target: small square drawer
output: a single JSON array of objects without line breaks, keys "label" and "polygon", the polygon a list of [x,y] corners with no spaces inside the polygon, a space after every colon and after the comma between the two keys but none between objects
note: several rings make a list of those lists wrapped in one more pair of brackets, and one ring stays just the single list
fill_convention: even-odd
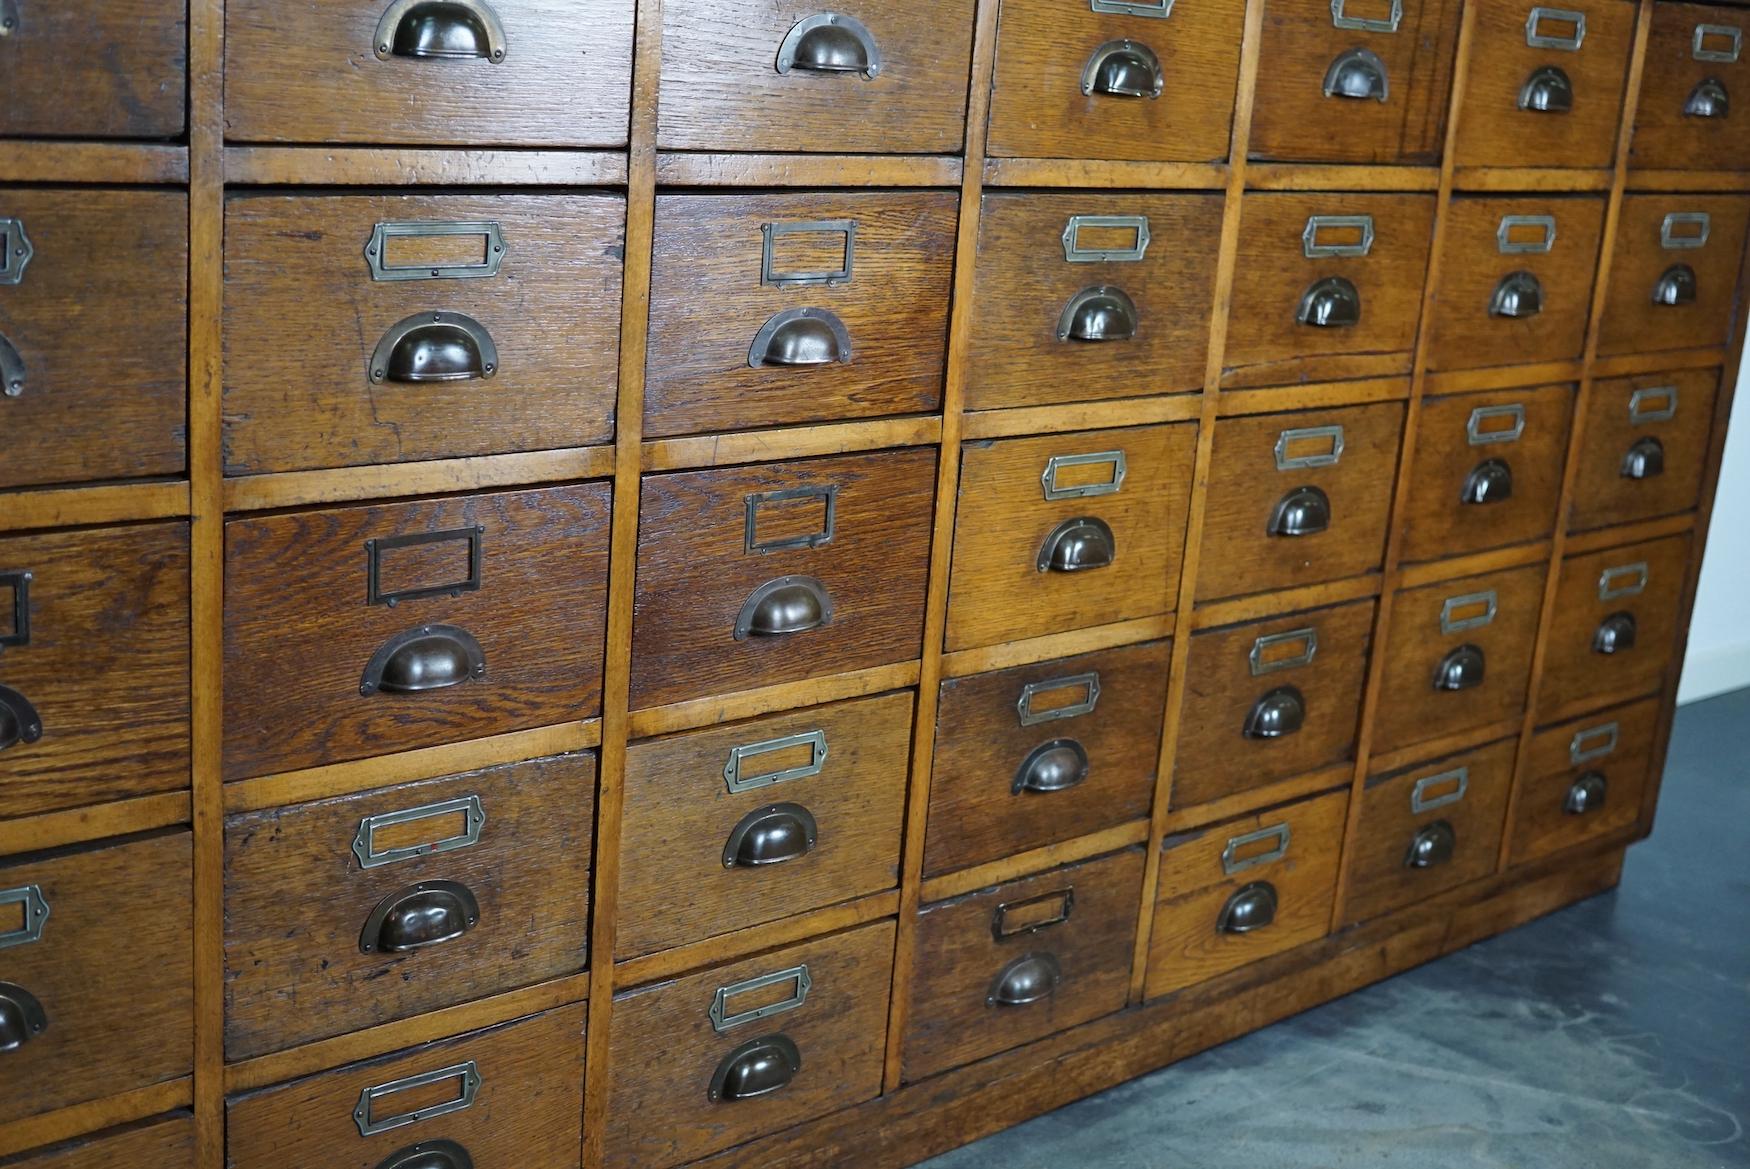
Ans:
[{"label": "small square drawer", "polygon": [[1708,454],[1720,374],[1718,370],[1678,371],[1594,382],[1586,414],[1569,522],[1571,531],[1581,531],[1687,511],[1698,505]]},{"label": "small square drawer", "polygon": [[1424,195],[1249,193],[1242,200],[1240,237],[1224,362],[1223,385],[1265,385],[1408,373],[1431,248],[1435,199]]},{"label": "small square drawer", "polygon": [[1731,196],[1632,194],[1624,196],[1597,350],[1602,355],[1719,346],[1730,342],[1739,269],[1750,218],[1750,198]]},{"label": "small square drawer", "polygon": [[1367,779],[1349,869],[1349,889],[1344,911],[1347,925],[1374,918],[1492,874],[1497,864],[1516,752],[1516,740],[1508,739],[1474,750]]},{"label": "small square drawer", "polygon": [[123,1127],[52,1148],[10,1163],[9,1169],[112,1169],[116,1166],[126,1166],[130,1169],[190,1169],[195,1163],[194,1121],[189,1113],[179,1113],[165,1120],[139,1127]]},{"label": "small square drawer", "polygon": [[1380,703],[1374,733],[1376,748],[1382,752],[1520,717],[1524,710],[1547,570],[1543,563],[1405,590],[1395,595],[1381,691],[1389,697]]},{"label": "small square drawer", "polygon": [[946,631],[947,649],[956,650],[1166,613],[1175,606],[1196,441],[1195,425],[1168,425],[964,443]]},{"label": "small square drawer", "polygon": [[1063,5],[1050,0],[1003,0],[990,117],[988,153],[994,157],[1088,158],[1118,160],[1216,161],[1228,157],[1245,5],[1238,0],[1176,6],[1169,0],[1118,0],[1087,5]]},{"label": "small square drawer", "polygon": [[1453,0],[1271,0],[1265,6],[1250,153],[1257,158],[1315,162],[1432,164],[1438,161],[1444,132],[1461,5]]},{"label": "small square drawer", "polygon": [[227,1169],[281,1169],[292,1164],[357,1169],[419,1164],[421,1159],[483,1169],[570,1169],[577,1164],[581,1137],[585,1006],[579,1004],[362,1062],[227,1100],[226,1114]]},{"label": "small square drawer", "polygon": [[1161,641],[944,681],[941,685],[924,862],[926,876],[987,862],[1147,817],[1152,803],[1169,670],[1170,642]]},{"label": "small square drawer", "polygon": [[1411,480],[1403,529],[1405,561],[1427,561],[1546,538],[1555,524],[1575,397],[1572,385],[1553,386],[1428,397],[1423,402],[1410,471]]},{"label": "small square drawer", "polygon": [[1352,759],[1376,604],[1369,600],[1196,633],[1193,637],[1175,759],[1171,801],[1174,808],[1197,806]]},{"label": "small square drawer", "polygon": [[881,1089],[895,929],[889,920],[615,996],[611,1051],[613,1068],[604,1164],[612,1169],[665,1169],[876,1097]]},{"label": "small square drawer", "polygon": [[903,1043],[902,1077],[910,1083],[1123,1009],[1126,1001],[1141,899],[1144,858],[1138,847],[1101,858],[1055,869],[955,899],[924,906],[919,912],[909,1020]]},{"label": "small square drawer", "polygon": [[224,774],[227,780],[303,768],[588,718],[600,705],[611,487],[603,482],[562,487],[236,518],[226,522]]},{"label": "small square drawer", "polygon": [[1404,413],[1401,403],[1381,404],[1288,414],[1228,418],[1217,422],[1203,537],[1204,553],[1197,583],[1198,600],[1269,591],[1376,572],[1382,561]]},{"label": "small square drawer", "polygon": [[232,475],[562,448],[610,441],[614,431],[625,199],[616,195],[387,195],[355,197],[245,194],[227,200],[225,308],[225,466]]},{"label": "small square drawer", "polygon": [[170,138],[180,136],[185,126],[187,43],[187,0],[72,0],[43,4],[9,0],[4,5],[6,100],[0,107],[0,136],[106,139]]},{"label": "small square drawer", "polygon": [[1750,95],[1750,59],[1744,41],[1750,38],[1750,14],[1729,8],[1695,4],[1663,3],[1655,5],[1647,48],[1644,74],[1631,143],[1631,166],[1642,169],[1750,169],[1750,136],[1743,132],[1741,112],[1736,120],[1728,115],[1735,100],[1740,107]]},{"label": "small square drawer", "polygon": [[825,420],[927,412],[940,408],[958,205],[955,193],[903,192],[662,195],[657,198],[645,397],[645,435],[651,437]]},{"label": "small square drawer", "polygon": [[977,277],[971,312],[967,406],[974,410],[1096,400],[1201,390],[1204,378],[1222,208],[1219,195],[984,194]]},{"label": "small square drawer", "polygon": [[225,132],[230,141],[290,143],[384,143],[424,147],[479,145],[614,147],[628,142],[634,2],[628,0],[305,0],[292,6],[273,0],[229,0],[225,9]]},{"label": "small square drawer", "polygon": [[190,687],[189,528],[184,522],[38,533],[0,538],[0,752],[7,815],[20,816],[183,789],[190,784]]},{"label": "small square drawer", "polygon": [[791,0],[724,0],[711,6],[676,5],[664,10],[657,145],[670,150],[857,153],[956,153],[963,147],[974,11],[973,0],[846,0],[828,11]]},{"label": "small square drawer", "polygon": [[912,724],[910,692],[866,698],[635,743],[627,753],[618,908],[617,957],[629,958],[753,926],[896,886]]},{"label": "small square drawer", "polygon": [[1652,692],[1660,686],[1674,650],[1691,541],[1686,535],[1564,559],[1543,669],[1541,709],[1566,708],[1592,697],[1606,698]]},{"label": "small square drawer", "polygon": [[590,896],[589,869],[596,769],[592,755],[580,754],[513,764],[291,806],[230,815],[225,824],[225,1012],[227,1057],[235,1061],[577,972],[585,966]]},{"label": "small square drawer", "polygon": [[[181,474],[186,466],[187,197],[179,191],[0,187],[0,404],[5,410],[8,450],[0,465],[0,488]],[[33,6],[31,15],[56,20],[59,5]],[[14,76],[8,73],[5,107],[17,97]],[[71,58],[86,61],[90,49],[83,44]],[[59,96],[59,81],[41,92]]]},{"label": "small square drawer", "polygon": [[1171,994],[1256,961],[1325,937],[1330,925],[1349,795],[1345,789],[1167,839],[1164,843],[1144,992],[1151,999]]},{"label": "small square drawer", "polygon": [[1651,699],[1537,731],[1531,742],[1528,765],[1515,808],[1511,849],[1512,862],[1519,865],[1628,827],[1639,819],[1643,794],[1653,766],[1652,754],[1660,708],[1658,701]]},{"label": "small square drawer", "polygon": [[1613,165],[1624,87],[1636,22],[1636,5],[1628,0],[1562,0],[1560,7],[1535,4],[1528,0],[1480,0],[1468,64],[1468,79],[1456,121],[1454,151],[1457,165],[1465,167],[1518,167],[1526,165],[1602,169]]},{"label": "small square drawer", "polygon": [[1602,197],[1508,198],[1460,196],[1450,202],[1429,353],[1430,368],[1455,369],[1576,359],[1583,353],[1606,203]]}]

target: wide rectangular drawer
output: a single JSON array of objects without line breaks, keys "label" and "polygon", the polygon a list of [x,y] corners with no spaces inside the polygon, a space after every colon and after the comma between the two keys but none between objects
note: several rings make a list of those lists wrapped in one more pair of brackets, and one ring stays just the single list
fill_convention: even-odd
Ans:
[{"label": "wide rectangular drawer", "polygon": [[1391,403],[1274,415],[1227,418],[1216,423],[1197,594],[1199,600],[1269,591],[1370,573],[1381,567],[1393,485],[1396,475],[1405,407]]},{"label": "wide rectangular drawer", "polygon": [[0,106],[0,137],[75,137],[99,139],[173,138],[185,128],[187,45],[187,0],[71,0],[42,4],[6,3],[5,43],[6,99]]},{"label": "wide rectangular drawer", "polygon": [[958,204],[953,192],[832,191],[743,195],[660,195],[657,200],[645,390],[646,437],[937,410],[941,399]]},{"label": "wide rectangular drawer", "polygon": [[925,876],[991,861],[1147,817],[1152,803],[1166,695],[1171,642],[1160,641],[947,680],[941,683],[924,859]]},{"label": "wide rectangular drawer", "polygon": [[1352,759],[1376,607],[1368,600],[1217,629],[1200,630],[1193,636],[1175,758],[1171,802],[1176,809],[1199,805]]},{"label": "wide rectangular drawer", "polygon": [[226,523],[224,773],[230,779],[315,766],[591,717],[600,701],[611,486],[603,482],[569,486],[236,518]]},{"label": "wide rectangular drawer", "polygon": [[9,817],[188,788],[190,778],[189,528],[184,521],[114,528],[27,534],[0,539],[0,772]]},{"label": "wide rectangular drawer", "polygon": [[1204,381],[1222,208],[1218,195],[1015,194],[986,192],[983,200],[966,391],[966,406],[972,410],[1099,400],[1199,390]]},{"label": "wide rectangular drawer", "polygon": [[1750,220],[1750,196],[1631,194],[1624,196],[1599,335],[1598,352],[1602,355],[1720,346],[1729,343],[1733,326],[1739,270]]},{"label": "wide rectangular drawer", "polygon": [[1637,169],[1742,169],[1750,167],[1750,135],[1744,134],[1741,113],[1735,118],[1730,113],[1734,97],[1740,106],[1750,89],[1750,57],[1743,42],[1750,37],[1750,14],[1728,8],[1697,4],[1661,3],[1654,7],[1631,145],[1630,164]]},{"label": "wide rectangular drawer", "polygon": [[610,441],[614,432],[625,200],[620,195],[233,195],[226,204],[225,361],[225,466],[231,475],[471,456],[577,446]]},{"label": "wide rectangular drawer", "polygon": [[635,743],[627,752],[618,908],[617,957],[628,958],[735,931],[896,886],[911,736],[912,698],[908,692],[865,698]]},{"label": "wide rectangular drawer", "polygon": [[903,1077],[915,1081],[1118,1011],[1125,1005],[1141,900],[1144,857],[1140,847],[1056,869],[958,898],[922,907],[918,917],[909,1019],[903,1043]]},{"label": "wide rectangular drawer", "polygon": [[946,629],[947,648],[951,651],[1165,613],[1175,606],[1196,441],[1196,426],[1180,424],[969,442],[962,446],[962,468]]},{"label": "wide rectangular drawer", "polygon": [[589,873],[596,767],[588,753],[531,761],[228,817],[225,826],[225,1008],[227,1057],[242,1059],[576,972],[585,966],[590,898]]},{"label": "wide rectangular drawer", "polygon": [[225,132],[233,142],[382,143],[401,145],[624,146],[628,140],[634,3],[630,0],[462,0],[435,4],[414,0],[304,0],[292,6],[272,0],[230,0],[225,9]]},{"label": "wide rectangular drawer", "polygon": [[1592,697],[1624,697],[1658,690],[1674,651],[1684,584],[1689,566],[1691,537],[1684,535],[1567,558],[1561,564],[1554,612],[1547,638],[1540,706],[1546,710],[1570,706]]},{"label": "wide rectangular drawer", "polygon": [[1594,381],[1584,419],[1569,524],[1571,531],[1580,531],[1689,511],[1698,505],[1709,452],[1720,374],[1719,369],[1677,371]]},{"label": "wide rectangular drawer", "polygon": [[1654,698],[1539,730],[1531,740],[1529,759],[1521,785],[1511,829],[1511,861],[1519,865],[1626,828],[1640,819],[1643,794],[1655,764],[1653,752],[1661,704]]},{"label": "wide rectangular drawer", "polygon": [[911,660],[921,649],[937,454],[933,447],[647,476],[642,487],[631,679],[631,705],[643,708],[744,689]]},{"label": "wide rectangular drawer", "polygon": [[875,1097],[880,1093],[895,929],[889,920],[615,996],[611,1057],[615,1071],[610,1088],[604,1164],[615,1169],[665,1169]]},{"label": "wide rectangular drawer", "polygon": [[193,1024],[190,886],[192,858],[190,833],[179,831],[33,858],[13,859],[0,867],[0,910],[4,911],[4,932],[0,932],[0,1037],[6,1046],[6,1120],[16,1120],[91,1100],[122,1094],[192,1072]]},{"label": "wide rectangular drawer", "polygon": [[973,0],[845,0],[829,12],[790,0],[725,0],[710,6],[674,6],[664,10],[657,146],[672,150],[858,153],[957,153],[963,146],[974,12]]},{"label": "wide rectangular drawer", "polygon": [[1165,839],[1150,941],[1145,993],[1152,1000],[1325,936],[1330,926],[1348,798],[1346,789]]},{"label": "wide rectangular drawer", "polygon": [[475,1169],[576,1169],[581,1139],[585,1007],[578,1004],[328,1071],[226,1101],[227,1169],[280,1169],[292,1165],[342,1169],[382,1169],[420,1151],[440,1166],[471,1166]]},{"label": "wide rectangular drawer", "polygon": [[[0,466],[0,487],[181,474],[186,464],[187,195],[169,191],[0,187],[0,402],[7,418],[8,451]],[[8,104],[16,89],[8,75]],[[56,5],[41,9],[53,21]],[[73,57],[87,59],[84,46]]]},{"label": "wide rectangular drawer", "polygon": [[9,1169],[112,1169],[119,1165],[131,1169],[191,1169],[195,1163],[194,1125],[192,1116],[185,1112],[140,1127],[125,1127],[87,1137],[9,1163]]}]

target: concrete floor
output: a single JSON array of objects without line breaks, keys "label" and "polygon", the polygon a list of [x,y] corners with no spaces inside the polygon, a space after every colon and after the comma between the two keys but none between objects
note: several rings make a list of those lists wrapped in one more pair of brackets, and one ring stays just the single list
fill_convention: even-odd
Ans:
[{"label": "concrete floor", "polygon": [[1630,851],[1620,889],[924,1164],[929,1169],[1334,1169],[1704,1169],[1750,1167],[1750,774],[1750,689],[1682,708],[1679,714],[1655,833]]}]

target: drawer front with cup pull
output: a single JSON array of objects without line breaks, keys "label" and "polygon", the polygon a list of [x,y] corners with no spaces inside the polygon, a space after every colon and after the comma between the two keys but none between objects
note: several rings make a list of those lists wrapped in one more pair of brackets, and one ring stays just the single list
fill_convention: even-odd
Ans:
[{"label": "drawer front with cup pull", "polygon": [[639,742],[627,750],[616,956],[630,958],[768,922],[895,886],[913,714],[910,694],[888,694]]},{"label": "drawer front with cup pull", "polygon": [[1689,568],[1691,539],[1687,535],[1566,558],[1562,564],[1543,670],[1541,708],[1573,705],[1591,696],[1607,697],[1649,693],[1659,688],[1675,647],[1682,590]]},{"label": "drawer front with cup pull", "polygon": [[225,325],[226,468],[232,475],[421,460],[577,446],[608,441],[613,437],[625,203],[621,195],[235,195],[227,201]]},{"label": "drawer front with cup pull", "polygon": [[983,201],[966,398],[972,410],[1118,398],[1201,389],[1204,377],[1222,205],[1219,195],[985,194]]},{"label": "drawer front with cup pull", "polygon": [[9,1169],[112,1169],[119,1165],[131,1169],[190,1169],[195,1163],[194,1121],[185,1111],[163,1120],[138,1127],[125,1127],[88,1137],[10,1162]]},{"label": "drawer front with cup pull", "polygon": [[964,443],[946,636],[951,651],[1170,612],[1175,603],[1196,438],[1194,425],[1169,425]]},{"label": "drawer front with cup pull", "polygon": [[1287,588],[1377,571],[1382,559],[1404,414],[1401,404],[1381,404],[1302,413],[1230,418],[1217,422],[1197,591],[1199,600]]},{"label": "drawer front with cup pull", "polygon": [[1651,699],[1539,730],[1531,740],[1530,753],[1513,819],[1511,861],[1519,865],[1625,828],[1639,820],[1644,790],[1653,766],[1652,753],[1660,710],[1659,701]]},{"label": "drawer front with cup pull", "polygon": [[1708,456],[1721,371],[1710,369],[1601,380],[1593,384],[1584,423],[1573,501],[1569,517],[1570,530],[1582,531],[1688,511],[1698,505]]},{"label": "drawer front with cup pull", "polygon": [[605,483],[237,518],[226,524],[224,771],[228,779],[321,765],[590,717],[599,706],[611,488]]},{"label": "drawer front with cup pull", "polygon": [[1194,635],[1187,670],[1188,684],[1177,744],[1171,800],[1175,809],[1195,806],[1352,759],[1376,605],[1370,600],[1219,629],[1201,630]]},{"label": "drawer front with cup pull", "polygon": [[1165,840],[1150,942],[1145,992],[1150,999],[1170,994],[1258,960],[1324,937],[1330,925],[1348,797],[1347,790],[1334,792]]},{"label": "drawer front with cup pull", "polygon": [[[1709,170],[1750,168],[1750,135],[1744,134],[1742,108],[1750,96],[1750,14],[1729,8],[1697,4],[1662,3],[1655,6],[1647,45],[1645,70],[1631,142],[1631,166],[1640,169],[1688,169]],[[1741,111],[1733,116],[1734,103]]]},{"label": "drawer front with cup pull", "polygon": [[885,921],[615,996],[611,1054],[613,1065],[604,1164],[611,1169],[668,1169],[790,1125],[874,1098],[880,1093],[895,927]]},{"label": "drawer front with cup pull", "polygon": [[956,899],[925,906],[919,911],[909,1020],[903,1042],[903,1077],[915,1081],[1089,1021],[1124,1008],[1140,905],[1144,857],[1139,847],[1090,861],[1055,869]]},{"label": "drawer front with cup pull", "polygon": [[1731,334],[1739,269],[1750,219],[1750,196],[1629,194],[1624,197],[1597,350],[1604,355],[1727,345]]},{"label": "drawer front with cup pull", "polygon": [[581,754],[514,764],[288,807],[233,815],[226,820],[225,979],[227,1057],[242,1059],[576,972],[585,966],[595,768],[592,756]]},{"label": "drawer front with cup pull", "polygon": [[944,681],[941,685],[924,861],[925,876],[988,862],[1146,817],[1152,802],[1166,694],[1170,642],[1160,641]]},{"label": "drawer front with cup pull", "polygon": [[645,398],[647,437],[846,418],[926,412],[940,407],[958,200],[951,192],[858,192],[662,195],[657,201]]},{"label": "drawer front with cup pull", "polygon": [[190,887],[192,846],[186,830],[123,842],[8,862],[0,868],[0,1071],[6,1086],[6,1119],[16,1120],[191,1074],[193,1025]]},{"label": "drawer front with cup pull", "polygon": [[627,0],[310,0],[292,6],[269,0],[231,0],[225,11],[225,132],[232,141],[286,143],[383,143],[424,146],[624,146],[628,139],[634,4]]}]

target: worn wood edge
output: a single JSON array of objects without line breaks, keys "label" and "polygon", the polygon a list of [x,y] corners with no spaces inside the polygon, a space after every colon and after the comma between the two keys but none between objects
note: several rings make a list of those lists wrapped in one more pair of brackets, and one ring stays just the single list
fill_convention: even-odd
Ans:
[{"label": "worn wood edge", "polygon": [[1591,372],[1595,378],[1631,376],[1680,370],[1701,369],[1729,364],[1727,350],[1722,347],[1708,347],[1697,349],[1675,350],[1597,357],[1592,361]]},{"label": "worn wood edge", "polygon": [[1698,171],[1659,169],[1637,170],[1631,167],[1628,171],[1626,189],[1631,192],[1700,193],[1729,193],[1750,191],[1750,171]]},{"label": "worn wood edge", "polygon": [[1093,833],[1015,854],[994,861],[922,879],[920,898],[921,903],[933,903],[991,887],[1035,873],[1083,861],[1142,843],[1148,839],[1151,823],[1145,818],[1110,827]]},{"label": "worn wood edge", "polygon": [[1407,399],[1410,391],[1410,380],[1406,375],[1330,382],[1277,386],[1223,387],[1218,417],[1246,416],[1287,411],[1365,404]]},{"label": "worn wood edge", "polygon": [[899,904],[898,889],[892,889],[789,917],[714,936],[663,951],[617,961],[616,987],[630,987],[670,979],[697,969],[722,964],[893,916]]},{"label": "worn wood edge", "polygon": [[954,678],[1073,656],[1172,636],[1176,623],[1175,614],[1165,614],[952,652],[943,655],[941,678]]},{"label": "worn wood edge", "polygon": [[1455,167],[1454,190],[1463,193],[1477,192],[1482,193],[1503,192],[1526,193],[1606,192],[1612,183],[1611,169],[1483,167]]},{"label": "worn wood edge", "polygon": [[174,480],[73,487],[42,488],[0,492],[0,532],[7,532],[186,517],[191,513],[190,484],[184,480]]},{"label": "worn wood edge", "polygon": [[1519,715],[1480,726],[1386,750],[1376,751],[1370,759],[1368,773],[1370,778],[1422,763],[1477,749],[1489,744],[1516,736],[1522,723]]},{"label": "worn wood edge", "polygon": [[1246,165],[1246,190],[1282,191],[1432,192],[1439,188],[1440,168],[1430,166],[1308,164],[1251,162]]},{"label": "worn wood edge", "polygon": [[1352,777],[1353,762],[1341,762],[1324,768],[1267,784],[1202,804],[1170,809],[1162,837],[1211,825],[1252,813],[1347,787]]},{"label": "worn wood edge", "polygon": [[914,416],[906,417],[649,440],[642,445],[642,466],[646,473],[729,466],[779,459],[789,459],[936,444],[940,439],[943,424],[938,416]]},{"label": "worn wood edge", "polygon": [[656,183],[663,187],[733,186],[800,187],[960,187],[964,163],[956,156],[920,155],[746,154],[662,151],[656,155]]},{"label": "worn wood edge", "polygon": [[919,680],[920,662],[915,660],[849,672],[630,711],[629,738],[633,740],[740,720],[761,715],[916,686]]},{"label": "worn wood edge", "polygon": [[1424,380],[1424,393],[1428,396],[1436,396],[1535,386],[1576,381],[1584,370],[1581,360],[1566,360],[1518,365],[1468,369],[1428,371]]},{"label": "worn wood edge", "polygon": [[1417,562],[1401,566],[1398,575],[1398,589],[1403,590],[1513,568],[1550,563],[1553,540],[1548,536],[1533,542],[1477,552],[1447,559]]},{"label": "worn wood edge", "polygon": [[1537,710],[1533,722],[1533,729],[1549,726],[1589,715],[1601,710],[1658,696],[1667,708],[1672,708],[1669,700],[1672,696],[1660,681],[1639,686],[1623,688],[1602,694],[1584,697]]},{"label": "worn wood edge", "polygon": [[1687,512],[1626,524],[1569,533],[1565,538],[1564,556],[1573,556],[1689,532],[1698,527],[1698,512]]},{"label": "worn wood edge", "polygon": [[0,173],[8,183],[58,183],[181,184],[189,181],[189,150],[183,145],[144,142],[134,143],[74,142],[45,140],[0,140]]},{"label": "worn wood edge", "polygon": [[192,1077],[186,1075],[116,1095],[0,1124],[0,1158],[66,1141],[100,1129],[134,1122],[191,1105],[192,1099]]},{"label": "worn wood edge", "polygon": [[1232,168],[1224,163],[1200,163],[1003,157],[986,159],[983,166],[984,185],[993,188],[1012,187],[1097,189],[1114,188],[1149,190],[1223,190]]},{"label": "worn wood edge", "polygon": [[1377,571],[1364,575],[1274,592],[1202,602],[1193,612],[1190,627],[1198,631],[1232,625],[1273,616],[1288,616],[1294,613],[1379,596],[1383,585],[1382,575]]},{"label": "worn wood edge", "polygon": [[608,477],[613,473],[614,449],[609,445],[453,459],[243,476],[225,479],[223,490],[225,511],[240,512],[394,497],[469,491]]},{"label": "worn wood edge", "polygon": [[1058,433],[1190,421],[1201,418],[1201,406],[1198,391],[1163,396],[967,412],[964,421],[964,438],[969,441],[982,441],[996,438],[1048,433]]},{"label": "worn wood edge", "polygon": [[190,791],[179,790],[0,821],[0,856],[57,848],[188,823],[192,814]]},{"label": "worn wood edge", "polygon": [[234,145],[223,148],[224,181],[232,185],[362,185],[621,186],[627,183],[627,157],[617,150],[534,150],[404,149],[381,147]]}]

